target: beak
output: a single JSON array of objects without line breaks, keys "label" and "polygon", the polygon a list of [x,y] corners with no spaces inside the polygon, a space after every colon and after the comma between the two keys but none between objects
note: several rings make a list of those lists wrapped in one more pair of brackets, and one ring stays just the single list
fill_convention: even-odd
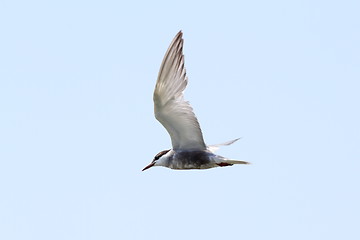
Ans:
[{"label": "beak", "polygon": [[143,171],[148,169],[155,165],[155,162],[153,162],[151,163],[142,170]]}]

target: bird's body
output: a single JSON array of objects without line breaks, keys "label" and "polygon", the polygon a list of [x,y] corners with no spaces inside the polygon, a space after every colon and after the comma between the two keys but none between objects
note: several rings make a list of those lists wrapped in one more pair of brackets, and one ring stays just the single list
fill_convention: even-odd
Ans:
[{"label": "bird's body", "polygon": [[209,146],[205,144],[198,121],[190,105],[183,97],[183,92],[187,84],[187,78],[184,66],[184,57],[182,51],[183,45],[182,32],[180,31],[175,37],[167,51],[163,60],[159,73],[153,96],[155,117],[167,130],[171,138],[173,149],[162,151],[155,156],[153,161],[146,167],[142,170],[145,170],[153,166],[162,166],[174,169],[206,169],[221,166],[221,167],[236,164],[248,164],[248,162],[228,159],[213,153],[220,145],[229,145],[239,139],[237,139],[221,144]]},{"label": "bird's body", "polygon": [[171,150],[165,154],[162,159],[163,161],[158,162],[159,165],[173,169],[206,169],[210,168],[215,167],[215,162],[211,160],[217,156],[209,151],[195,150],[191,151],[183,150],[184,151],[179,150],[177,151]]}]

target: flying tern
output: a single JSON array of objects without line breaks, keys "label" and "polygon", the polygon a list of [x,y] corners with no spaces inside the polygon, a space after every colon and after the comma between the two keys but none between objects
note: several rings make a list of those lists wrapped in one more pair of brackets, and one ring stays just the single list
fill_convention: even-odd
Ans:
[{"label": "flying tern", "polygon": [[171,137],[172,149],[161,151],[154,158],[152,162],[143,169],[143,171],[154,166],[161,166],[173,169],[206,169],[218,167],[230,166],[234,164],[249,164],[249,162],[230,159],[221,156],[214,153],[219,147],[234,143],[237,139],[220,144],[207,146],[204,141],[201,129],[198,121],[189,102],[184,100],[183,93],[187,85],[188,80],[184,66],[183,41],[181,30],[175,37],[171,43],[163,59],[158,76],[153,96],[155,117],[165,128]]}]

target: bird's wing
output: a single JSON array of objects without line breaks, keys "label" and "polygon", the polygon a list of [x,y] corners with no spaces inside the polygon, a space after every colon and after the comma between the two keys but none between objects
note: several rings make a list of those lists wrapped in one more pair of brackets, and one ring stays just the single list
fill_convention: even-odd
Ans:
[{"label": "bird's wing", "polygon": [[164,57],[159,73],[153,96],[155,117],[166,129],[170,135],[172,143],[173,149],[205,150],[206,146],[204,142],[202,133],[197,119],[189,102],[185,101],[183,97],[183,92],[187,84],[187,78],[184,66],[184,56],[182,52],[183,46],[182,32],[180,31],[173,40]]},{"label": "bird's wing", "polygon": [[208,150],[214,153],[216,151],[222,146],[227,146],[232,144],[240,139],[241,138],[239,138],[229,141],[219,144],[209,145],[207,147]]}]

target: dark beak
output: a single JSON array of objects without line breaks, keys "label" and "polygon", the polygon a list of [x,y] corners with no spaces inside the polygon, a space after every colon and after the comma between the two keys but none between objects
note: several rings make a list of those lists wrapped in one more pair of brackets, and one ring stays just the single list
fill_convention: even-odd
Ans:
[{"label": "dark beak", "polygon": [[142,170],[143,171],[148,169],[155,165],[155,162],[153,162],[151,163]]}]

